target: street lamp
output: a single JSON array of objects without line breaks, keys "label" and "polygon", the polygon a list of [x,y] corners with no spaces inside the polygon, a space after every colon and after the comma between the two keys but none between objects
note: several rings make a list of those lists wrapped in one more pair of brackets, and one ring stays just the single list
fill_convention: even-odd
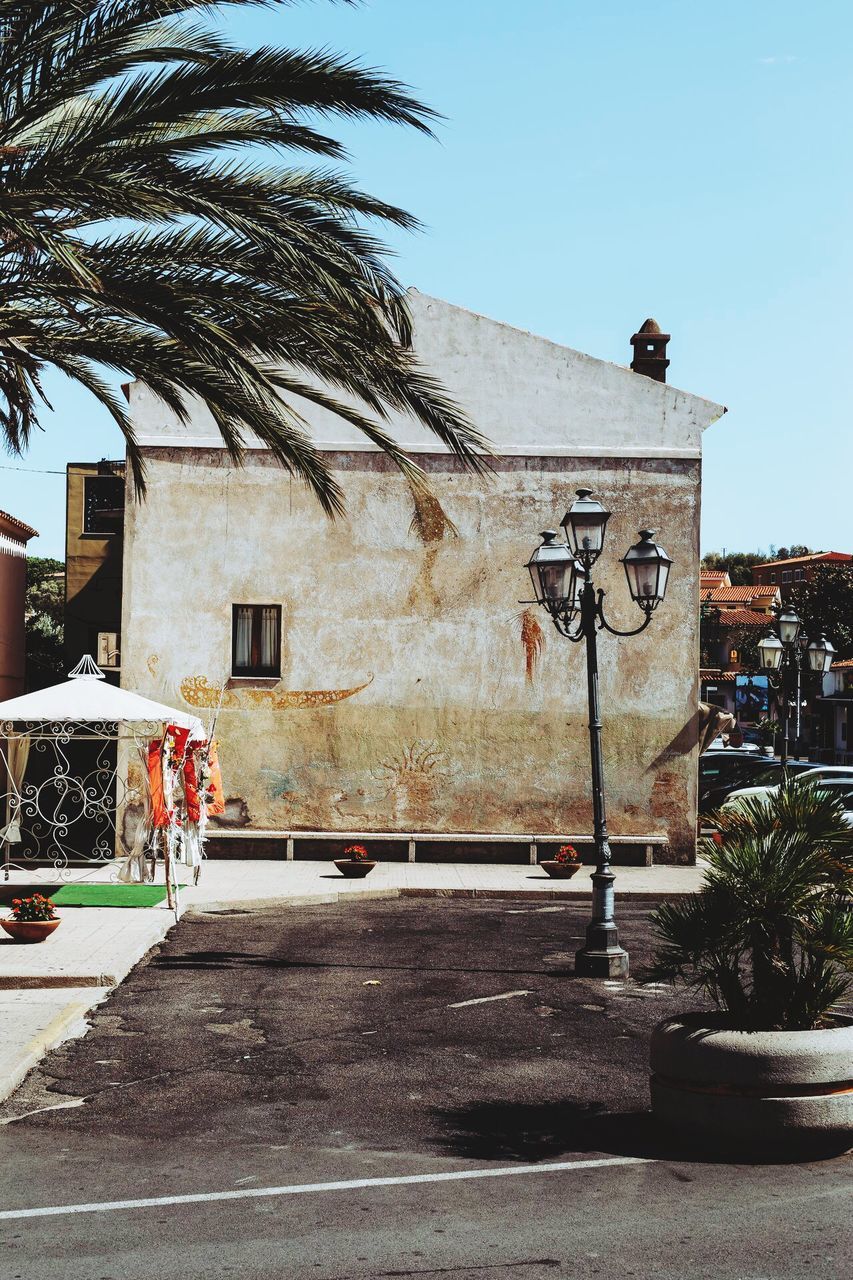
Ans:
[{"label": "street lamp", "polygon": [[604,591],[593,586],[592,567],[602,552],[609,513],[588,489],[581,489],[561,522],[567,542],[558,542],[556,532],[546,531],[527,565],[534,586],[535,603],[546,609],[559,633],[574,643],[586,642],[590,748],[596,869],[592,876],[592,911],[584,946],[576,954],[576,972],[579,976],[618,978],[628,976],[629,954],[619,945],[614,913],[614,881],[606,819],[597,654],[597,632],[602,628],[616,636],[632,636],[644,631],[665,595],[672,560],[654,540],[652,531],[640,530],[640,539],[622,558],[631,596],[645,615],[641,626],[627,632],[616,629],[606,620],[603,609]]},{"label": "street lamp", "polygon": [[[786,607],[777,615],[776,622],[778,636],[771,632],[758,643],[760,667],[768,673],[768,684],[775,694],[781,694],[782,724],[782,743],[781,760],[783,780],[787,780],[787,769],[789,750],[789,704],[792,694],[796,695],[798,719],[800,702],[799,688],[803,671],[809,670],[821,677],[831,669],[835,648],[823,634],[810,643],[802,633],[802,621],[791,607]],[[770,675],[777,671],[779,676]]]}]

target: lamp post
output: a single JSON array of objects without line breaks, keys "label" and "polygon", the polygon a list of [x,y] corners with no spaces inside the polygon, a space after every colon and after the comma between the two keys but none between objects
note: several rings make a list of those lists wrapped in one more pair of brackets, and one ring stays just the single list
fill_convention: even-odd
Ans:
[{"label": "lamp post", "polygon": [[586,642],[590,751],[596,868],[592,876],[592,911],[584,946],[576,954],[576,972],[579,976],[620,978],[628,975],[629,955],[619,944],[614,912],[614,881],[606,818],[605,788],[601,741],[601,723],[596,633],[602,628],[617,636],[637,635],[649,625],[653,613],[664,597],[672,560],[654,541],[652,531],[640,530],[640,539],[622,558],[631,596],[645,615],[643,623],[633,630],[621,631],[610,625],[603,612],[604,591],[593,586],[592,568],[601,553],[610,513],[594,498],[590,489],[581,489],[561,522],[567,541],[560,542],[555,531],[545,531],[528,564],[537,604],[547,610],[558,632],[573,643]]},{"label": "lamp post", "polygon": [[823,635],[809,643],[801,633],[802,621],[792,608],[786,606],[776,618],[777,633],[771,632],[758,643],[761,668],[767,674],[770,688],[781,697],[782,723],[782,740],[781,761],[783,782],[787,781],[787,771],[789,751],[789,703],[793,691],[799,700],[800,677],[803,671],[810,671],[822,677],[831,667],[835,650],[830,641]]}]

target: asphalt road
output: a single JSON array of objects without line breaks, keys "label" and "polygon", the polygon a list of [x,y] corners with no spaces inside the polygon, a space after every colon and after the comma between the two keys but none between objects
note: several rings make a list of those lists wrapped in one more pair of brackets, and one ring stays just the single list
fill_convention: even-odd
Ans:
[{"label": "asphalt road", "polygon": [[[0,1280],[216,1280],[220,1277],[352,1280],[629,1277],[681,1280],[834,1280],[849,1273],[852,1239],[849,1159],[784,1164],[737,1162],[656,1132],[647,1113],[646,1042],[653,1022],[696,999],[636,983],[605,984],[572,977],[572,958],[585,924],[585,907],[523,900],[408,900],[269,912],[200,914],[186,918],[97,1012],[90,1035],[50,1055],[0,1111]],[[636,970],[650,954],[647,907],[621,907],[622,936]],[[38,1207],[63,1210],[46,1216],[15,1216]]]}]

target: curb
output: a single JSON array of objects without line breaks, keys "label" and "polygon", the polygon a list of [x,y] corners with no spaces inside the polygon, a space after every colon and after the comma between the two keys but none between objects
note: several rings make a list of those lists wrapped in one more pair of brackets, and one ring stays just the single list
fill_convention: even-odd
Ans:
[{"label": "curb", "polygon": [[[590,891],[575,889],[571,890],[551,888],[533,889],[488,889],[409,887],[393,887],[382,889],[274,896],[256,899],[212,901],[201,904],[186,904],[181,913],[237,914],[268,908],[291,908],[315,905],[335,905],[344,900],[367,901],[413,898],[511,899],[518,900],[534,899],[558,900],[577,903],[588,900]],[[624,908],[633,902],[650,903],[682,900],[693,896],[696,890],[628,890],[616,895],[617,900]]]},{"label": "curb", "polygon": [[355,898],[360,901],[397,899],[407,891],[394,887],[381,889],[361,891],[336,891],[327,893],[278,896],[271,896],[260,899],[256,899],[212,901],[198,904],[187,904],[182,910],[182,917],[184,912],[199,914],[238,914],[268,907],[298,907],[314,905],[335,905],[342,900]]},{"label": "curb", "polygon": [[0,1102],[4,1101],[20,1084],[45,1055],[66,1041],[84,1036],[89,1028],[88,1013],[107,996],[108,988],[102,988],[100,993],[89,1000],[75,1000],[70,1002],[40,1031],[23,1048],[14,1066],[0,1077]]},{"label": "curb", "polygon": [[0,973],[0,991],[46,989],[81,988],[110,988],[118,986],[149,951],[163,941],[176,922],[170,912],[168,918],[160,920],[150,936],[137,940],[137,944],[116,962],[112,973],[97,973],[89,972],[77,974],[68,971],[38,974],[17,974],[6,972]]}]

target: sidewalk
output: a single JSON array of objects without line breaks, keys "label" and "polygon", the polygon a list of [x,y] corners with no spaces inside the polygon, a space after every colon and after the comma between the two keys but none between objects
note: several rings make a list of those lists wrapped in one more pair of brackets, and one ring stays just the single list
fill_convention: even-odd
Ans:
[{"label": "sidewalk", "polygon": [[[22,946],[0,939],[0,1100],[8,1096],[43,1055],[66,1040],[86,1033],[86,1014],[125,978],[138,961],[164,938],[176,919],[166,905],[146,908],[64,908],[61,927],[42,945]],[[575,901],[590,896],[589,867],[585,867],[571,880],[551,880],[541,869],[527,865],[380,863],[366,879],[345,880],[330,862],[213,860],[203,865],[200,885],[180,887],[179,914],[194,910],[210,911],[273,905],[283,907],[330,903],[354,896],[363,899],[405,897],[530,897],[547,900],[568,897]],[[697,891],[702,880],[702,867],[617,867],[616,872],[617,901],[648,901],[677,897]],[[88,873],[80,869],[74,877],[92,883],[111,881],[111,868],[100,867]],[[25,881],[19,873],[10,883]]]}]

